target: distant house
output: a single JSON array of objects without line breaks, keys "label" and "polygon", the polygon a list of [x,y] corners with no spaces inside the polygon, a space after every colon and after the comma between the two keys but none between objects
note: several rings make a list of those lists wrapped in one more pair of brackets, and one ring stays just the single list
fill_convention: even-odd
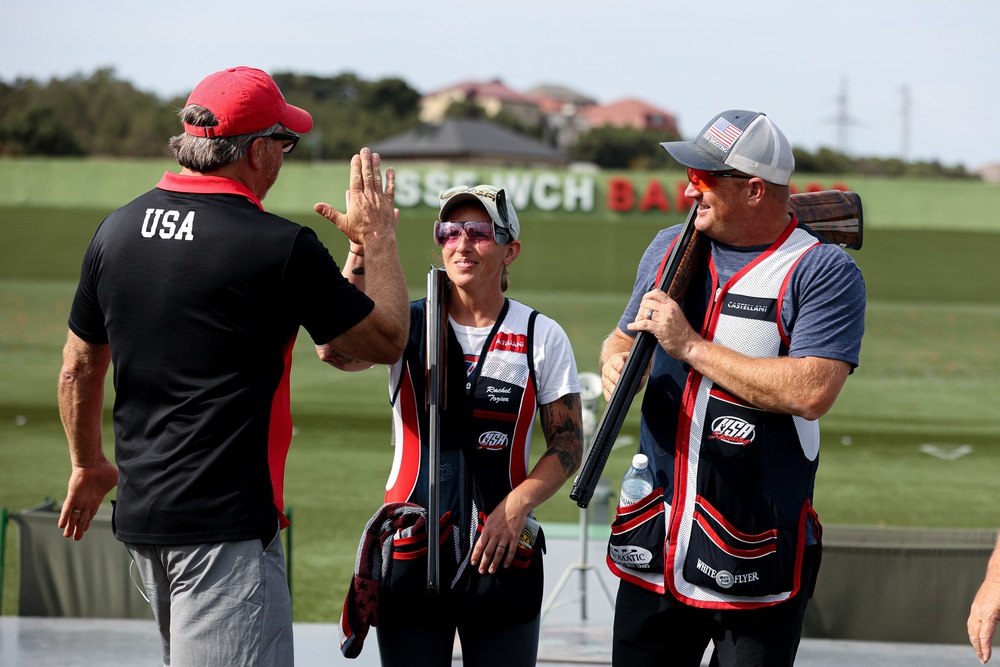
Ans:
[{"label": "distant house", "polygon": [[372,146],[372,152],[378,152],[384,163],[416,162],[510,167],[560,167],[569,164],[569,158],[565,153],[488,121],[468,119],[446,119],[439,125],[427,125],[387,139]]},{"label": "distant house", "polygon": [[426,123],[440,123],[445,117],[448,107],[453,103],[472,102],[483,109],[488,117],[494,117],[503,111],[529,127],[535,127],[541,122],[542,114],[537,103],[532,99],[507,87],[498,79],[487,82],[465,82],[443,88],[425,95],[420,102],[420,120]]},{"label": "distant house", "polygon": [[[588,131],[601,126],[629,127],[657,133],[664,137],[678,134],[675,115],[638,99],[625,99],[606,105],[598,104],[593,98],[566,87],[552,84],[539,85],[523,94],[508,87],[498,79],[485,82],[468,81],[439,89],[424,96],[420,102],[420,119],[428,126],[384,142],[391,149],[404,148],[416,156],[411,158],[400,155],[396,159],[430,159],[474,161],[480,164],[487,160],[497,164],[568,164],[569,160],[563,153]],[[494,125],[485,135],[458,138],[458,133],[467,132],[473,135],[483,130],[470,130],[463,124],[445,126],[447,109],[454,103],[473,103],[484,110],[488,119],[504,112],[529,127],[541,127],[544,139],[540,143]],[[504,132],[504,137],[495,136],[497,132]]]},{"label": "distant house", "polygon": [[537,86],[525,92],[525,96],[535,101],[545,114],[573,115],[583,108],[596,105],[596,100],[564,86],[548,84]]},{"label": "distant house", "polygon": [[580,114],[581,110],[596,105],[597,101],[574,90],[559,85],[539,85],[524,94],[536,102],[544,115],[544,129],[547,142],[561,149],[567,148],[589,129],[588,123]]},{"label": "distant house", "polygon": [[624,99],[607,105],[597,105],[584,108],[579,111],[580,116],[584,118],[591,128],[606,126],[625,127],[658,132],[664,134],[678,134],[675,115],[637,99]]},{"label": "distant house", "polygon": [[982,167],[978,170],[976,172],[984,182],[993,183],[1000,183],[1000,163],[992,163]]}]

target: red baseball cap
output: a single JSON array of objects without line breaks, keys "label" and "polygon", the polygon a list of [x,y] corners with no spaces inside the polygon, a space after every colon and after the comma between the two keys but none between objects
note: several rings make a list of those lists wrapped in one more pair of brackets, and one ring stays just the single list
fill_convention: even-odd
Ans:
[{"label": "red baseball cap", "polygon": [[186,105],[199,105],[211,111],[218,121],[218,125],[209,127],[194,126],[184,122],[185,132],[190,135],[204,137],[221,137],[248,134],[260,131],[279,123],[294,132],[305,133],[312,128],[313,121],[311,115],[303,109],[288,104],[273,79],[263,70],[247,67],[235,67],[209,75],[196,86],[187,100]]}]

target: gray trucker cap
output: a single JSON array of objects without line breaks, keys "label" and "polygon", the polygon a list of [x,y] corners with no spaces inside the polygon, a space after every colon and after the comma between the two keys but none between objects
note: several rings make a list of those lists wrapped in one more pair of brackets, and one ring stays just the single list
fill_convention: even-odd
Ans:
[{"label": "gray trucker cap", "polygon": [[660,143],[678,162],[687,167],[709,171],[723,171],[736,170],[778,185],[789,185],[794,166],[794,157],[788,140],[778,127],[763,113],[744,110],[729,110],[716,115],[702,130],[694,141],[664,142]]}]

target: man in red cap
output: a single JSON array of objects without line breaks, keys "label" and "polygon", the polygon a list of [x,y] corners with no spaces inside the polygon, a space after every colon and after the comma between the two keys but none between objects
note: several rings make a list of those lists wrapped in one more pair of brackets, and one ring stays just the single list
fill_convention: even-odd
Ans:
[{"label": "man in red cap", "polygon": [[[165,665],[292,665],[291,609],[279,528],[287,525],[282,499],[285,458],[291,436],[289,377],[292,347],[301,325],[315,342],[357,359],[389,364],[400,357],[408,334],[408,292],[398,259],[393,171],[386,170],[384,189],[379,157],[365,148],[352,159],[348,210],[345,215],[322,203],[314,207],[351,239],[351,269],[367,262],[366,294],[350,283],[312,230],[264,211],[261,201],[277,178],[284,156],[313,125],[310,113],[286,103],[274,81],[264,71],[240,66],[210,75],[195,88],[180,115],[185,132],[169,140],[182,172],[166,173],[155,188],[104,219],[87,249],[72,310],[59,385],[59,405],[70,448],[72,471],[59,523],[66,537],[81,539],[107,493],[118,486],[112,527],[134,558],[160,630]],[[105,375],[114,363],[115,466],[103,455],[101,429]]]}]

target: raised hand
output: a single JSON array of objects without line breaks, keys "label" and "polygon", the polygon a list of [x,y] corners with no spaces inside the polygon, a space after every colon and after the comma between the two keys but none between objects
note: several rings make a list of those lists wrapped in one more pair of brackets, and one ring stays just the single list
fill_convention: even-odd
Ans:
[{"label": "raised hand", "polygon": [[363,245],[367,239],[395,233],[397,222],[397,215],[394,209],[394,171],[390,168],[386,170],[384,188],[379,154],[372,152],[366,147],[352,157],[347,211],[343,214],[327,203],[317,203],[314,207],[315,211],[333,222],[352,242]]}]

